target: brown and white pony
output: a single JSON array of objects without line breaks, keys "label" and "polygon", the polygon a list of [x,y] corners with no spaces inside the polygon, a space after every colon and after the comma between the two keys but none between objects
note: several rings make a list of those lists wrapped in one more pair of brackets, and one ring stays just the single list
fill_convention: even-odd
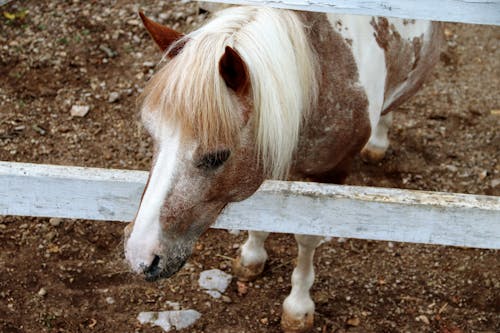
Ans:
[{"label": "brown and white pony", "polygon": [[[219,12],[209,23],[186,36],[154,22],[141,15],[146,28],[165,54],[163,66],[144,89],[141,114],[143,122],[154,140],[154,159],[149,179],[135,221],[126,228],[125,256],[133,270],[144,275],[149,280],[168,277],[177,272],[187,260],[197,239],[216,219],[227,203],[243,200],[253,194],[265,179],[307,179],[315,181],[343,183],[353,158],[360,150],[365,159],[376,160],[382,159],[388,146],[387,132],[392,120],[389,111],[398,106],[417,90],[438,59],[441,40],[439,25],[431,22],[370,17],[298,12],[260,7],[232,7]],[[292,276],[292,291],[283,304],[282,326],[285,331],[300,332],[309,330],[313,326],[314,303],[308,294],[314,280],[313,255],[322,238],[316,236],[296,235],[299,249],[297,264]],[[234,265],[234,272],[241,280],[254,279],[262,272],[267,256],[264,244],[268,232],[249,232],[249,237]]]}]

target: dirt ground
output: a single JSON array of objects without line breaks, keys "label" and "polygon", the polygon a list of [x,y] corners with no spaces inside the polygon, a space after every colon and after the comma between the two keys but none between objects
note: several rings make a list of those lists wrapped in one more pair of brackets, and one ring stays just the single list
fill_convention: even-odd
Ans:
[{"label": "dirt ground", "polygon": [[[129,169],[148,169],[151,156],[151,143],[138,123],[136,99],[160,57],[136,16],[139,7],[157,20],[183,31],[189,31],[206,19],[193,5],[174,1],[41,1],[14,1],[0,8],[0,160]],[[197,282],[201,270],[218,268],[231,274],[230,258],[235,256],[244,236],[211,230],[201,238],[188,265],[172,279],[149,283],[128,272],[122,253],[122,223],[0,216],[0,332],[161,332],[160,328],[140,325],[136,318],[140,311],[170,310],[168,301],[179,302],[182,308],[198,310],[203,316],[186,332],[278,332],[281,305],[290,288],[290,279],[296,248],[291,235],[273,235],[266,245],[271,259],[262,277],[248,285],[248,293],[240,296],[233,280],[223,299],[214,299],[199,289]],[[432,332],[449,333],[472,332],[500,332],[500,259],[498,251],[343,239],[334,239],[319,248],[316,257],[316,282],[311,290],[317,306],[315,332]],[[395,123],[391,134],[392,144],[386,160],[374,166],[357,161],[348,184],[494,195],[500,195],[500,83],[500,27],[446,24],[447,44],[438,67],[426,86],[408,103],[395,112]],[[83,117],[71,117],[70,110],[74,105],[88,106],[90,111]]]}]

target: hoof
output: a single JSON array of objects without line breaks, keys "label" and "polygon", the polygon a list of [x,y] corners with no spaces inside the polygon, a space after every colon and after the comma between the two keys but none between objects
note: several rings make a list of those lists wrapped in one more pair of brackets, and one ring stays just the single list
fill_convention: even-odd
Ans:
[{"label": "hoof", "polygon": [[241,263],[241,258],[239,257],[233,261],[232,270],[234,274],[238,277],[238,280],[246,282],[255,280],[264,270],[265,262],[261,264],[257,264],[248,266],[243,266]]},{"label": "hoof", "polygon": [[297,319],[290,316],[285,312],[283,312],[281,320],[281,328],[284,333],[304,333],[309,332],[313,329],[314,319],[314,313],[307,313],[301,318]]},{"label": "hoof", "polygon": [[371,147],[364,147],[360,154],[363,161],[369,163],[375,164],[383,160],[385,156],[386,150],[378,147],[371,146]]}]

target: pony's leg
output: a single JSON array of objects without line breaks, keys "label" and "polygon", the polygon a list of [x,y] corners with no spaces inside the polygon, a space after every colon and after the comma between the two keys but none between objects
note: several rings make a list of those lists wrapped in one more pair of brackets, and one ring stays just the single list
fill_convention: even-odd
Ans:
[{"label": "pony's leg", "polygon": [[265,263],[268,257],[267,253],[264,247],[264,243],[269,234],[268,232],[256,231],[248,231],[249,236],[247,240],[241,248],[240,256],[233,262],[233,273],[237,276],[240,281],[252,281],[260,275],[264,269]]},{"label": "pony's leg", "polygon": [[380,161],[384,158],[386,151],[389,146],[388,132],[390,127],[392,123],[393,117],[392,112],[390,112],[381,116],[379,121],[376,127],[372,132],[369,140],[361,152],[361,156],[363,160],[369,162],[376,163]]},{"label": "pony's leg", "polygon": [[313,284],[314,280],[314,274],[313,259],[316,247],[321,243],[323,236],[294,235],[298,244],[298,252],[297,263],[292,275],[292,287],[290,295],[285,300],[283,306],[283,312],[281,321],[281,325],[284,332],[306,332],[312,329],[313,323],[315,306],[313,301],[310,296],[309,291]]}]

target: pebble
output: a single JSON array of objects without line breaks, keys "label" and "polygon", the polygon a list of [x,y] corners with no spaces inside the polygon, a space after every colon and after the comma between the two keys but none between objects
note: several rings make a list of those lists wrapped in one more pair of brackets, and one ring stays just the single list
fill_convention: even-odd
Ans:
[{"label": "pebble", "polygon": [[430,323],[430,322],[427,316],[423,315],[421,315],[415,318],[416,321],[420,321],[426,324],[427,325],[431,324]]},{"label": "pebble", "polygon": [[245,282],[237,281],[237,291],[239,296],[242,296],[248,293],[248,286]]},{"label": "pebble", "polygon": [[170,307],[173,309],[171,310],[180,310],[180,308],[181,308],[179,303],[178,302],[166,301],[165,304]]},{"label": "pebble", "polygon": [[132,20],[128,20],[126,23],[129,25],[134,26],[138,26],[140,24],[139,20],[135,19],[130,19]]},{"label": "pebble", "polygon": [[354,318],[351,318],[347,320],[347,324],[351,326],[356,327],[360,325],[360,319],[356,317],[352,317]]},{"label": "pebble", "polygon": [[62,219],[58,218],[50,218],[49,223],[52,226],[56,227],[60,225],[62,221]]},{"label": "pebble", "polygon": [[86,105],[73,105],[71,108],[70,113],[72,117],[82,117],[86,116],[90,109],[90,106]]},{"label": "pebble", "polygon": [[0,224],[0,229],[6,229],[6,225],[4,224]]},{"label": "pebble", "polygon": [[46,289],[45,288],[41,288],[38,292],[37,294],[42,297],[46,295],[47,293]]},{"label": "pebble", "polygon": [[232,299],[228,296],[226,295],[222,295],[221,300],[225,303],[232,303]]},{"label": "pebble", "polygon": [[117,92],[112,92],[109,94],[108,101],[110,103],[114,103],[118,101],[119,101],[120,97],[121,97],[119,93]]},{"label": "pebble", "polygon": [[112,297],[106,297],[106,303],[110,304],[114,304],[115,302],[114,298]]}]

